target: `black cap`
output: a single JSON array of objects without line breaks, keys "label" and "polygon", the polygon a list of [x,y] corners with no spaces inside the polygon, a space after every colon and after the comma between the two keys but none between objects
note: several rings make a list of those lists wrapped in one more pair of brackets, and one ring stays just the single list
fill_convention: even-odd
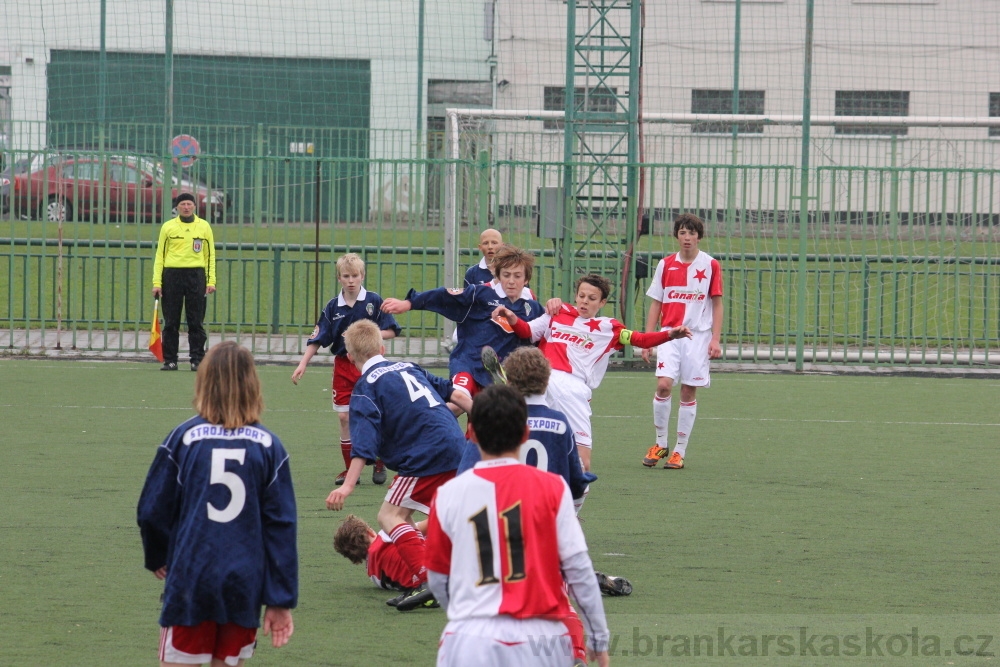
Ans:
[{"label": "black cap", "polygon": [[181,202],[185,201],[189,201],[196,204],[196,200],[193,194],[185,192],[178,195],[174,200],[174,207],[178,206]]}]

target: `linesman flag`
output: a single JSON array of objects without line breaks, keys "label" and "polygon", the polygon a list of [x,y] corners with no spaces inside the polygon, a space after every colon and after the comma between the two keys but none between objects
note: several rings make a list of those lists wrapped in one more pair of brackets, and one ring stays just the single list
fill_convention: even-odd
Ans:
[{"label": "linesman flag", "polygon": [[162,341],[160,324],[158,314],[159,298],[154,301],[154,310],[149,341],[148,348],[158,361],[163,362],[164,358],[162,348]]}]

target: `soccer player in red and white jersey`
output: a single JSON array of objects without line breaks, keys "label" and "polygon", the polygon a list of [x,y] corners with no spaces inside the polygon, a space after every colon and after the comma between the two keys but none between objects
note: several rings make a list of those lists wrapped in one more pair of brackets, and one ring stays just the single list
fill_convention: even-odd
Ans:
[{"label": "soccer player in red and white jersey", "polygon": [[462,666],[470,664],[564,666],[573,665],[573,648],[564,620],[572,613],[566,589],[579,606],[588,636],[588,658],[607,666],[609,636],[601,597],[583,533],[574,511],[572,498],[565,479],[518,462],[518,447],[528,439],[527,408],[524,399],[514,388],[504,385],[490,385],[475,397],[469,419],[473,438],[484,458],[472,469],[439,487],[431,508],[426,539],[428,586],[447,613],[449,621],[439,641],[438,666]]},{"label": "soccer player in red and white jersey", "polygon": [[[669,453],[669,428],[672,388],[675,381],[681,381],[681,391],[676,444],[663,466],[668,469],[684,468],[684,457],[697,412],[696,392],[698,387],[710,387],[709,360],[722,357],[720,342],[723,316],[723,287],[720,263],[697,246],[704,235],[704,221],[692,214],[682,214],[675,219],[673,233],[679,244],[679,251],[660,261],[647,294],[652,300],[646,323],[646,331],[664,330],[683,325],[690,328],[693,336],[677,345],[660,345],[656,351],[656,368],[657,386],[653,401],[653,412],[657,443],[649,448],[643,460],[643,466],[653,467]],[[649,350],[643,350],[643,360],[650,362]]]},{"label": "soccer player in red and white jersey", "polygon": [[[335,533],[333,544],[336,551],[355,564],[365,563],[368,576],[375,585],[382,589],[405,593],[417,588],[426,582],[425,553],[424,537],[420,529],[426,529],[426,522],[419,522],[415,527],[404,523],[398,525],[392,537],[384,531],[376,533],[364,520],[352,514],[347,517]],[[395,606],[404,597],[400,595],[386,602],[391,606]],[[419,562],[419,568],[413,568]]]},{"label": "soccer player in red and white jersey", "polygon": [[599,316],[600,311],[607,302],[611,287],[610,282],[602,276],[588,273],[575,282],[575,307],[564,304],[558,299],[552,299],[546,304],[547,314],[529,322],[522,321],[506,308],[495,309],[494,315],[506,318],[518,336],[538,343],[539,348],[550,362],[552,369],[546,397],[551,407],[564,413],[573,429],[581,462],[588,472],[591,468],[592,435],[590,403],[592,392],[600,383],[607,369],[610,356],[627,345],[651,347],[691,335],[687,328],[680,326],[660,332],[646,333],[633,332],[617,319]]}]

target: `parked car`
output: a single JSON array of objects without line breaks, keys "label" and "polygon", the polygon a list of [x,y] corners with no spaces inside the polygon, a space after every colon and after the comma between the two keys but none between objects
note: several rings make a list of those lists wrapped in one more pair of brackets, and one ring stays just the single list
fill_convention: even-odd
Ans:
[{"label": "parked car", "polygon": [[[39,154],[32,158],[21,160],[0,175],[0,194],[16,214],[50,221],[83,220],[97,218],[104,207],[110,218],[121,220],[154,221],[161,219],[164,175],[162,167],[152,159],[141,156],[112,155],[107,157],[73,154]],[[184,191],[195,195],[198,215],[218,224],[224,220],[226,198],[224,192],[186,177],[174,176],[170,193],[171,199]]]}]

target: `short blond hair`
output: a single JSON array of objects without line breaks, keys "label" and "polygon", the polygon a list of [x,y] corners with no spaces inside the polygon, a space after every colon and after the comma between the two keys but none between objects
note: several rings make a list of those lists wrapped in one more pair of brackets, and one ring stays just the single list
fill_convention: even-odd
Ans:
[{"label": "short blond hair", "polygon": [[259,378],[255,368],[253,356],[250,352],[233,341],[225,341],[211,347],[199,366],[195,382],[195,394],[193,405],[200,416],[210,423],[232,429],[258,422],[264,407]]},{"label": "short blond hair", "polygon": [[513,245],[504,243],[496,252],[489,268],[495,277],[499,279],[501,270],[506,269],[512,269],[522,266],[524,270],[525,278],[526,283],[530,281],[532,276],[534,263],[534,256],[529,252]]},{"label": "short blond hair", "polygon": [[379,327],[372,320],[358,320],[350,325],[343,334],[345,347],[355,364],[359,366],[363,364],[369,359],[381,353],[383,343]]},{"label": "short blond hair", "polygon": [[541,351],[533,346],[523,346],[516,349],[508,355],[503,364],[507,379],[507,383],[519,391],[525,396],[545,394],[549,382],[551,371],[550,363]]},{"label": "short blond hair", "polygon": [[365,277],[365,262],[357,253],[347,253],[338,258],[336,264],[336,268],[338,276],[351,270],[357,271],[361,276]]}]

